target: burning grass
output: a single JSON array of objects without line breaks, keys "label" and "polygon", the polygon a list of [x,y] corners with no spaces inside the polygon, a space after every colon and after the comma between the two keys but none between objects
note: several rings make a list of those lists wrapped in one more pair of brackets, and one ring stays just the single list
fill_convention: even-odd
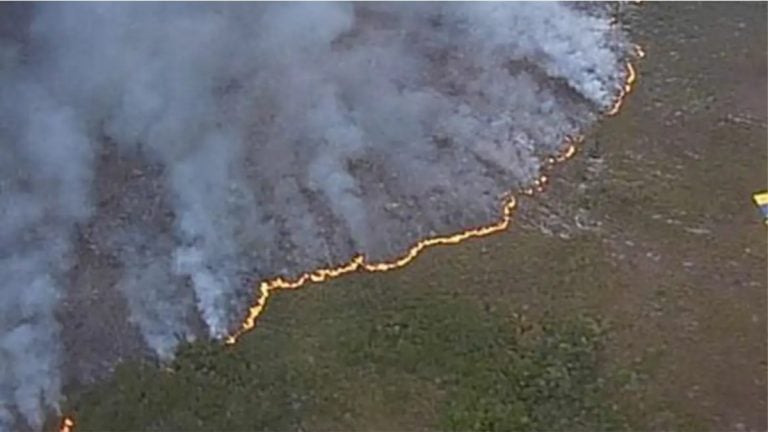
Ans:
[{"label": "burning grass", "polygon": [[[385,275],[356,274],[315,287],[275,296],[257,328],[228,351],[206,343],[185,348],[170,373],[148,365],[124,364],[113,381],[74,395],[67,407],[77,414],[80,430],[177,429],[288,429],[302,423],[314,430],[413,430],[507,426],[584,429],[632,426],[634,430],[731,430],[736,421],[761,431],[765,424],[764,398],[765,288],[749,284],[766,280],[764,229],[749,200],[749,193],[765,183],[765,128],[718,123],[726,113],[745,109],[734,92],[733,71],[749,71],[750,56],[764,65],[764,5],[713,8],[681,5],[650,5],[650,22],[668,22],[663,26],[645,26],[655,32],[651,53],[688,52],[679,63],[673,55],[661,55],[639,71],[647,80],[622,113],[596,134],[605,150],[606,169],[589,193],[591,215],[604,222],[602,231],[565,240],[519,229],[448,249],[434,248],[405,268]],[[553,408],[573,412],[586,400],[590,417],[566,416],[568,425],[549,424],[532,407],[540,391]],[[515,382],[532,393],[532,400],[496,387],[508,377],[519,378],[518,369],[540,380]],[[574,203],[585,197],[575,192],[584,164],[578,158],[552,193],[571,183]],[[761,20],[757,38],[732,34],[736,21],[755,26]],[[575,316],[607,314],[607,331]],[[713,102],[676,117],[674,111],[714,96]],[[710,235],[692,234],[684,230],[696,223],[710,230]],[[706,35],[694,30],[704,21],[713,27]]]}]

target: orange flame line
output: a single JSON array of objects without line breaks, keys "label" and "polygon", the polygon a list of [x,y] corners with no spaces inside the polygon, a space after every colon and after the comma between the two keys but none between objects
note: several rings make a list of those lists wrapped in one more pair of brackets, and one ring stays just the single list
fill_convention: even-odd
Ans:
[{"label": "orange flame line", "polygon": [[[256,300],[255,304],[249,308],[249,312],[239,329],[225,339],[225,345],[232,345],[244,334],[255,327],[257,319],[263,311],[272,292],[279,289],[297,289],[309,283],[318,283],[359,270],[370,272],[383,272],[405,266],[414,259],[424,250],[432,246],[456,244],[471,238],[486,236],[507,229],[511,222],[512,215],[518,201],[511,192],[502,202],[502,217],[499,222],[491,225],[468,230],[450,236],[429,238],[416,243],[408,252],[398,259],[390,262],[374,263],[367,263],[363,255],[355,255],[348,263],[334,268],[320,269],[303,274],[298,278],[292,281],[280,277],[260,282],[259,287],[260,296]],[[624,86],[620,91],[614,104],[604,115],[612,116],[618,113],[626,96],[630,93],[637,79],[637,74],[632,63],[628,62],[626,66],[627,72]],[[555,165],[571,159],[577,152],[577,145],[583,141],[583,136],[574,139],[569,137],[564,151],[557,155],[547,157],[541,172],[547,172]],[[549,177],[542,173],[534,183],[534,188],[527,188],[520,192],[525,195],[532,196],[534,191],[541,192],[549,181]],[[72,416],[64,416],[61,422],[58,432],[74,432],[76,424]],[[634,51],[637,59],[645,58],[645,51],[637,44]]]},{"label": "orange flame line", "polygon": [[[433,246],[457,244],[467,239],[487,236],[507,229],[511,222],[513,212],[517,205],[517,198],[510,192],[502,202],[502,218],[493,224],[463,231],[452,235],[429,238],[418,242],[399,258],[389,262],[368,263],[363,254],[357,254],[348,262],[337,267],[325,268],[302,274],[292,281],[282,277],[261,281],[258,288],[259,295],[238,329],[224,340],[226,345],[232,345],[244,334],[254,328],[257,320],[263,311],[273,291],[283,289],[297,289],[309,283],[318,283],[357,271],[374,272],[384,272],[405,266],[426,249]],[[620,90],[615,103],[605,114],[611,116],[618,113],[626,96],[630,93],[637,79],[637,74],[632,63],[628,62],[624,85]],[[565,150],[557,155],[546,158],[541,172],[546,172],[555,165],[567,161],[576,154],[578,145],[584,137],[579,137],[575,139],[569,138]],[[546,174],[541,174],[531,187],[523,189],[520,193],[527,196],[532,196],[537,192],[542,192],[549,179]],[[637,58],[642,58],[645,52],[636,45]]]},{"label": "orange flame line", "polygon": [[[619,95],[611,108],[605,112],[605,116],[614,116],[619,112],[624,102],[626,97],[632,90],[637,78],[637,74],[635,69],[631,62],[626,62],[626,76],[624,85],[619,91]],[[642,50],[640,52],[644,54]]]},{"label": "orange flame line", "polygon": [[[309,283],[318,283],[350,273],[357,271],[374,272],[383,272],[403,267],[416,258],[422,251],[433,246],[457,244],[471,238],[482,237],[507,229],[511,222],[513,212],[517,204],[517,198],[510,192],[502,202],[502,216],[500,220],[493,224],[463,231],[452,235],[429,238],[418,242],[403,255],[393,261],[376,263],[368,263],[362,254],[355,255],[348,263],[336,267],[316,270],[312,272],[304,273],[294,280],[290,280],[280,277],[260,282],[259,287],[259,296],[255,304],[249,308],[249,312],[239,329],[225,339],[227,345],[234,344],[242,335],[255,327],[256,321],[263,311],[272,292],[281,289],[297,289]],[[573,157],[577,151],[577,146],[582,140],[582,136],[574,139],[569,138],[565,150],[558,155],[547,157],[544,171]],[[533,187],[525,189],[521,193],[531,196],[537,191],[542,192],[549,179],[547,175],[543,174],[534,183]]]},{"label": "orange flame line", "polygon": [[[311,283],[318,283],[360,270],[368,272],[383,272],[403,267],[412,261],[424,250],[433,246],[456,244],[468,239],[487,236],[507,229],[511,222],[513,213],[517,205],[517,198],[510,192],[502,203],[502,217],[497,223],[482,227],[467,230],[450,236],[429,238],[418,242],[399,258],[391,262],[367,263],[363,254],[355,255],[348,263],[332,268],[320,269],[310,272],[304,273],[295,280],[290,280],[280,277],[259,282],[259,296],[238,329],[224,340],[226,345],[233,345],[242,335],[255,328],[257,319],[263,311],[273,291],[281,289],[297,289]],[[547,157],[542,168],[542,174],[534,181],[534,185],[521,191],[523,195],[531,196],[538,192],[542,192],[550,179],[546,174],[551,168],[574,157],[578,150],[577,145],[583,141],[583,137],[570,138],[566,140],[567,146],[560,154]],[[630,93],[637,79],[637,74],[632,63],[626,63],[627,72],[624,85],[620,91],[614,105],[605,114],[609,116],[617,114],[622,105],[624,98]],[[58,432],[74,432],[76,424],[72,417],[64,416],[61,422]],[[644,58],[645,52],[637,45],[635,49],[637,58]]]}]

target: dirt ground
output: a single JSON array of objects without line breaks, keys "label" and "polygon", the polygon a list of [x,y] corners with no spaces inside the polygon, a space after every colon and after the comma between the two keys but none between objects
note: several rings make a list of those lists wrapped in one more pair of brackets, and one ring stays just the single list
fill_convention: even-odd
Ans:
[{"label": "dirt ground", "polygon": [[[766,430],[766,231],[751,201],[751,194],[766,187],[767,136],[766,131],[766,4],[715,4],[650,3],[640,6],[626,24],[648,56],[638,64],[639,84],[617,117],[608,118],[588,136],[582,155],[562,170],[548,193],[522,206],[517,227],[502,235],[427,253],[399,276],[380,275],[386,284],[407,284],[405,290],[429,287],[447,267],[460,269],[459,285],[487,304],[530,307],[531,313],[554,310],[566,316],[591,311],[607,318],[615,329],[606,350],[617,371],[623,366],[638,369],[635,390],[628,396],[650,430],[686,427],[713,430]],[[279,299],[270,304],[269,330],[257,330],[250,337],[255,340],[283,326],[280,317],[301,313],[304,299],[316,295],[309,291],[279,295],[297,299]],[[603,267],[576,271],[580,254],[596,253]],[[335,282],[322,291],[340,290]],[[585,258],[585,266],[596,265]],[[337,281],[344,286],[355,282]]]},{"label": "dirt ground", "polygon": [[766,231],[750,201],[752,193],[766,188],[767,137],[766,132],[766,4],[644,3],[627,23],[648,57],[638,64],[639,84],[617,117],[607,119],[588,139],[583,156],[564,170],[546,199],[532,206],[533,220],[551,214],[552,201],[579,215],[585,208],[603,248],[618,276],[620,288],[580,294],[597,298],[593,306],[614,322],[616,331],[607,349],[615,362],[641,365],[644,401],[636,400],[638,412],[649,402],[648,429],[665,429],[668,416],[687,417],[695,427],[710,430],[766,430]]},{"label": "dirt ground", "polygon": [[619,118],[606,122],[593,139],[607,149],[605,183],[623,183],[626,187],[596,198],[604,204],[608,247],[627,283],[625,291],[604,306],[626,327],[616,335],[615,355],[629,361],[632,356],[655,364],[648,391],[713,430],[766,430],[766,231],[750,202],[751,193],[766,188],[766,114],[766,4],[715,4],[647,4],[637,17],[637,39],[647,51],[649,58],[639,66],[642,83]]},{"label": "dirt ground", "polygon": [[[428,287],[446,267],[460,268],[459,283],[487,304],[530,307],[531,313],[554,310],[569,315],[590,311],[607,318],[615,331],[607,348],[612,363],[640,369],[631,398],[648,429],[687,428],[715,430],[766,430],[766,231],[751,201],[751,194],[766,187],[766,90],[766,4],[716,4],[651,3],[640,6],[626,24],[648,56],[638,64],[639,84],[618,116],[607,119],[588,136],[582,155],[556,175],[551,191],[532,202],[524,202],[517,226],[506,234],[428,253],[399,276],[378,275],[388,284],[408,284],[404,290]],[[278,295],[265,319],[270,322],[249,337],[255,341],[284,326],[285,317],[302,312],[306,297],[327,296],[340,285],[355,284],[350,280],[331,283],[322,294],[308,291]],[[565,274],[583,252],[598,254],[604,268]],[[547,277],[526,267],[561,276]]]},{"label": "dirt ground", "polygon": [[[765,188],[768,179],[766,3],[642,3],[625,23],[648,55],[638,63],[639,83],[618,116],[608,118],[589,133],[579,156],[555,172],[547,193],[523,201],[514,226],[507,233],[428,251],[405,269],[381,275],[358,274],[299,290],[274,294],[257,328],[242,339],[232,351],[240,357],[264,359],[251,374],[270,378],[275,368],[289,367],[287,382],[272,382],[273,387],[253,388],[251,400],[242,406],[218,407],[219,417],[248,406],[269,407],[272,394],[331,387],[322,409],[302,414],[310,430],[420,430],[428,428],[440,395],[438,383],[426,384],[401,371],[344,370],[322,360],[338,354],[345,332],[406,310],[427,316],[444,300],[471,303],[504,316],[600,316],[610,328],[602,355],[605,376],[623,376],[623,386],[614,391],[616,404],[624,406],[637,430],[766,431],[766,292],[768,288],[766,229],[751,201],[751,193]],[[144,369],[130,369],[110,385],[85,389],[70,388],[66,408],[77,415],[84,430],[118,429],[109,415],[121,399],[117,395],[131,391],[127,383],[141,383]],[[158,417],[189,415],[176,401]],[[296,408],[316,393],[294,396]],[[124,412],[151,408],[117,405]],[[173,380],[169,375],[167,400],[171,401]],[[292,368],[315,369],[306,377]],[[230,379],[242,384],[245,372]],[[275,416],[291,416],[293,412],[275,411]],[[301,375],[301,386],[292,380]]]}]

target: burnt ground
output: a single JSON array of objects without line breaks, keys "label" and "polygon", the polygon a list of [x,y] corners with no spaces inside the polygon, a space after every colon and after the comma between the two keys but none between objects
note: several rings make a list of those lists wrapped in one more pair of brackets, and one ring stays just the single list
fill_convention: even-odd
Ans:
[{"label": "burnt ground", "polygon": [[[549,191],[533,200],[525,199],[509,232],[455,246],[429,250],[405,269],[381,275],[354,275],[302,290],[274,294],[257,328],[231,350],[198,348],[186,354],[167,372],[150,366],[128,365],[111,382],[89,387],[70,386],[65,408],[74,413],[82,430],[289,428],[319,430],[406,430],[446,428],[440,406],[448,397],[444,384],[471,373],[451,349],[485,333],[463,333],[495,320],[573,320],[583,316],[598,317],[607,330],[601,343],[598,381],[616,383],[608,389],[609,409],[624,412],[626,430],[766,430],[766,231],[751,201],[751,194],[766,187],[767,134],[766,81],[766,4],[751,3],[644,3],[627,24],[649,56],[638,64],[640,82],[619,114],[604,121],[588,134],[581,155],[556,171]],[[376,331],[399,335],[404,328],[436,357],[424,356],[405,340],[374,349]],[[429,344],[448,330],[450,345]],[[429,360],[447,364],[435,378]],[[481,362],[473,369],[492,370],[492,365]]]}]

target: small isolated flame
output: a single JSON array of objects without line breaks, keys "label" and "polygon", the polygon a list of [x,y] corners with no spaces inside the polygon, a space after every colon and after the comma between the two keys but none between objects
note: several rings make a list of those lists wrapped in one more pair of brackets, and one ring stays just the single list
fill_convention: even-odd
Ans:
[{"label": "small isolated flame", "polygon": [[[620,110],[623,104],[626,97],[632,90],[633,86],[636,81],[637,75],[634,66],[629,61],[626,65],[626,75],[625,82],[622,88],[620,89],[619,94],[614,104],[604,115],[613,116],[617,114]],[[640,51],[644,56],[644,51]]]},{"label": "small isolated flame", "polygon": [[646,54],[643,48],[639,45],[634,45],[635,57],[638,59],[643,59],[646,55]]},{"label": "small isolated flame", "polygon": [[59,428],[59,432],[73,432],[75,427],[75,423],[73,418],[68,416],[65,416],[62,420]]},{"label": "small isolated flame", "polygon": [[[631,62],[626,62],[626,71],[625,82],[622,88],[621,88],[614,104],[604,115],[611,116],[616,115],[620,110],[620,109],[623,104],[626,97],[632,90],[637,78],[637,74],[635,68]],[[639,45],[634,45],[634,55],[636,59],[643,59],[646,54],[643,48]]]}]

